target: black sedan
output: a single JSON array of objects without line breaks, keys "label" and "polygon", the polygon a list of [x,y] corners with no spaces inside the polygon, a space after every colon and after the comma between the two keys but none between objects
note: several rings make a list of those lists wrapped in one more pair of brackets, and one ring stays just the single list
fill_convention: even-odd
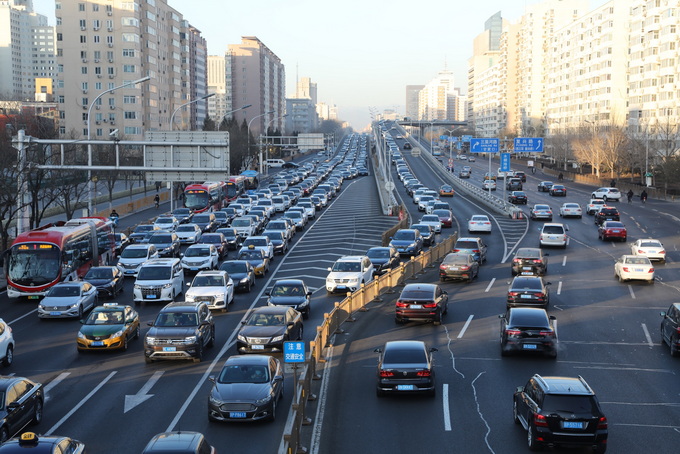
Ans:
[{"label": "black sedan", "polygon": [[537,188],[539,192],[549,192],[550,190],[554,184],[552,181],[542,181],[538,184]]},{"label": "black sedan", "polygon": [[501,322],[500,330],[501,348],[501,355],[505,356],[512,352],[541,352],[552,358],[557,357],[557,334],[553,322],[556,317],[548,315],[545,309],[537,308],[516,307],[507,309],[506,314],[499,315]]},{"label": "black sedan", "polygon": [[218,252],[220,260],[226,256],[228,251],[228,243],[226,239],[223,234],[219,233],[204,233],[200,239],[199,244],[210,244],[215,246]]},{"label": "black sedan", "polygon": [[99,296],[106,296],[112,298],[123,291],[124,281],[124,275],[120,269],[116,266],[102,266],[98,267],[92,267],[83,278],[84,281],[88,282],[97,288]]},{"label": "black sedan", "polygon": [[374,349],[380,356],[378,361],[376,394],[380,397],[389,394],[398,393],[402,394],[419,393],[426,393],[431,396],[436,395],[436,387],[434,361],[432,355],[438,349],[429,347],[425,342],[412,340],[388,341],[383,348]]},{"label": "black sedan", "polygon": [[436,325],[440,325],[443,317],[448,312],[448,293],[442,290],[440,286],[436,284],[428,284],[415,283],[406,285],[403,289],[399,298],[395,304],[395,321],[400,324],[410,320],[425,321],[430,321]]},{"label": "black sedan", "polygon": [[618,210],[614,207],[604,206],[595,214],[594,220],[595,224],[600,225],[605,221],[620,221],[620,214]]},{"label": "black sedan", "polygon": [[221,233],[225,238],[229,250],[238,250],[241,246],[242,239],[238,233],[235,228],[229,227],[222,227],[217,230],[216,233]]},{"label": "black sedan", "polygon": [[544,283],[541,277],[537,276],[518,276],[513,279],[508,290],[507,297],[507,307],[538,307],[547,308],[549,303],[549,295],[548,286],[550,282]]},{"label": "black sedan", "polygon": [[554,184],[549,190],[549,195],[554,196],[561,196],[566,197],[567,194],[567,190],[565,186],[558,184]]},{"label": "black sedan", "polygon": [[511,273],[513,276],[518,275],[544,275],[547,271],[548,261],[547,257],[549,254],[544,254],[541,248],[519,248],[515,254],[511,263]]},{"label": "black sedan", "polygon": [[375,247],[371,248],[367,251],[366,255],[370,260],[374,267],[374,275],[382,275],[399,265],[400,261],[400,256],[396,249],[388,246],[389,247]]},{"label": "black sedan", "polygon": [[508,198],[508,202],[514,204],[524,204],[526,205],[528,201],[527,194],[522,191],[513,191],[509,194]]},{"label": "black sedan", "polygon": [[266,306],[254,309],[247,318],[241,322],[242,325],[237,334],[237,352],[242,353],[270,353],[283,351],[283,342],[293,340],[301,340],[303,336],[303,325],[301,313],[291,307],[279,306]]},{"label": "black sedan", "polygon": [[472,254],[462,253],[449,253],[442,261],[440,265],[440,281],[444,282],[448,279],[457,280],[464,280],[470,283],[478,276],[479,270],[479,263],[474,258]]},{"label": "black sedan", "polygon": [[274,284],[271,290],[264,293],[269,297],[266,303],[270,306],[278,306],[291,307],[301,312],[305,320],[309,317],[311,310],[311,297],[312,293],[302,279],[285,279],[283,280],[277,280]]},{"label": "black sedan", "polygon": [[283,378],[283,369],[279,360],[271,356],[265,355],[251,355],[247,356],[233,356],[228,358],[218,376],[209,378],[213,384],[208,401],[208,419],[214,421],[232,421],[241,422],[245,421],[268,420],[273,421],[276,416],[276,408],[278,400],[282,397],[284,385]]},{"label": "black sedan", "polygon": [[430,246],[436,242],[436,234],[432,225],[424,224],[414,224],[410,226],[410,229],[415,229],[419,231],[423,239],[423,246]]},{"label": "black sedan", "polygon": [[178,220],[180,224],[189,223],[193,215],[193,211],[188,208],[179,207],[172,211],[172,215]]},{"label": "black sedan", "polygon": [[233,282],[236,291],[240,291],[249,292],[255,284],[255,273],[252,264],[245,260],[227,260],[220,264],[219,270],[227,271]]},{"label": "black sedan", "polygon": [[116,254],[119,255],[128,245],[132,243],[132,241],[126,234],[122,233],[116,233],[114,234],[116,245]]},{"label": "black sedan", "polygon": [[42,421],[43,415],[44,394],[42,385],[26,378],[14,376],[0,376],[0,394],[2,397],[2,405],[0,405],[0,443],[3,443],[23,429],[27,424],[37,425]]}]

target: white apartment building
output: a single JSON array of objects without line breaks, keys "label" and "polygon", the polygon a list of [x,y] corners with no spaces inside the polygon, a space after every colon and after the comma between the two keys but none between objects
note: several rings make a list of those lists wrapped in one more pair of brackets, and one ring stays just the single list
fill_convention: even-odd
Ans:
[{"label": "white apartment building", "polygon": [[414,120],[418,119],[418,100],[419,92],[426,86],[422,85],[407,85],[405,89],[405,116]]},{"label": "white apartment building", "polygon": [[222,121],[227,112],[228,98],[226,88],[226,60],[224,55],[209,55],[207,59],[208,69],[207,76],[208,92],[216,95],[208,99],[208,109],[207,113],[210,118],[218,124]]},{"label": "white apartment building", "polygon": [[247,109],[234,113],[240,124],[241,115],[245,118],[250,126],[250,133],[255,137],[264,132],[268,124],[274,129],[283,130],[283,123],[285,111],[285,69],[280,59],[255,36],[243,36],[241,44],[229,44],[226,56],[226,89],[230,97],[227,104],[228,111],[234,110],[245,105],[252,105]]},{"label": "white apartment building", "polygon": [[[4,49],[0,54],[0,97],[7,99],[34,100],[36,89],[36,78],[50,78],[54,84],[57,69],[54,27],[48,25],[48,20],[46,16],[33,12],[32,0],[5,0],[0,2],[0,49]],[[38,101],[52,101],[44,97],[38,97]]]},{"label": "white apartment building", "polygon": [[418,96],[418,119],[423,120],[454,120],[465,114],[457,113],[456,110],[459,104],[455,99],[460,96],[459,90],[454,85],[454,77],[452,72],[446,69],[439,72],[437,76],[420,90]]},{"label": "white apartment building", "polygon": [[196,130],[201,130],[207,114],[207,100],[200,100],[208,94],[207,79],[207,44],[205,38],[201,37],[201,32],[186,21],[183,21],[181,34],[184,42],[183,49],[188,58],[185,61],[182,70],[186,80],[183,79],[183,88],[188,88],[188,95],[185,95],[185,99],[183,104],[189,102],[186,106],[180,109],[176,115],[177,120],[175,127],[180,120],[181,129]]},{"label": "white apartment building", "polygon": [[549,134],[563,133],[581,127],[613,125],[624,126],[627,118],[628,56],[629,25],[631,0],[616,0],[607,3],[555,31],[550,48],[550,62],[548,66],[547,103],[544,110],[546,117],[546,127]]},{"label": "white apartment building", "polygon": [[[84,2],[56,0],[57,59],[59,72],[56,89],[60,108],[60,133],[88,137],[88,109],[92,105],[92,117],[89,122],[91,139],[107,138],[110,131],[118,129],[126,139],[141,139],[146,130],[169,130],[171,113],[191,96],[189,57],[188,31],[181,15],[164,0],[148,0],[141,2],[122,0],[95,0]],[[148,76],[151,80],[134,85],[129,83]]]}]

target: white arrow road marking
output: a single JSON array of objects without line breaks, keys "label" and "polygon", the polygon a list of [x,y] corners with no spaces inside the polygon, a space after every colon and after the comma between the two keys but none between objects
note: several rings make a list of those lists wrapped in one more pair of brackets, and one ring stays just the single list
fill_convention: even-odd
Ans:
[{"label": "white arrow road marking", "polygon": [[645,336],[650,348],[654,348],[654,344],[652,340],[649,332],[645,323],[642,323],[641,325],[644,332]]},{"label": "white arrow road marking", "polygon": [[157,371],[148,380],[138,392],[137,394],[133,395],[125,395],[124,414],[131,410],[138,405],[142,403],[148,399],[154,396],[154,394],[147,394],[150,390],[161,377],[165,371]]}]

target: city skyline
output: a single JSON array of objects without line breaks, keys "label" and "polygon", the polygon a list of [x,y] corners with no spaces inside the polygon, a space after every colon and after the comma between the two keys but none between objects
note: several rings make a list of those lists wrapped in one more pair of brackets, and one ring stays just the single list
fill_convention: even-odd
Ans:
[{"label": "city skyline", "polygon": [[[242,36],[256,36],[279,57],[286,68],[286,97],[294,96],[297,78],[308,77],[318,85],[318,102],[337,105],[340,119],[348,121],[355,130],[362,130],[370,121],[369,106],[378,110],[395,109],[403,115],[405,108],[404,90],[407,85],[427,84],[445,67],[454,73],[454,84],[463,94],[467,92],[467,60],[471,57],[473,38],[484,30],[484,21],[499,11],[504,19],[514,21],[519,19],[527,7],[542,0],[485,0],[459,17],[455,4],[441,0],[433,0],[413,14],[413,2],[398,1],[391,3],[388,10],[381,4],[369,4],[351,0],[343,3],[342,8],[319,7],[319,3],[308,0],[289,2],[262,0],[255,9],[253,3],[211,2],[207,0],[169,0],[169,5],[176,9],[207,39],[208,55],[223,55],[228,45],[240,42]],[[54,0],[34,0],[34,9],[54,23]],[[442,20],[440,24],[426,24],[432,18],[440,18],[452,15],[451,25]],[[591,9],[606,3],[602,0],[590,0]],[[418,25],[427,32],[414,32]],[[407,22],[415,25],[408,27]]]}]

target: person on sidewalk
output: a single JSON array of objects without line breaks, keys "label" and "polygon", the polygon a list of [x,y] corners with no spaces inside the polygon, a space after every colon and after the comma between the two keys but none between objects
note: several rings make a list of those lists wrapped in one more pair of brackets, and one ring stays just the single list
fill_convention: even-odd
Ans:
[{"label": "person on sidewalk", "polygon": [[154,203],[156,208],[159,208],[159,204],[160,200],[159,194],[156,194],[154,197]]},{"label": "person on sidewalk", "polygon": [[627,197],[628,203],[631,203],[633,198],[634,194],[632,190],[633,189],[629,189],[629,191],[627,193]]}]

